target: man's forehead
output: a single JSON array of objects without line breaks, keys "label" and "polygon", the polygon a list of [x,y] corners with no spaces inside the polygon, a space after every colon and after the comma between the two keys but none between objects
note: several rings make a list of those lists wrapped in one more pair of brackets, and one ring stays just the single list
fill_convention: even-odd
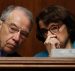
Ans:
[{"label": "man's forehead", "polygon": [[13,18],[13,20],[16,16],[19,20],[20,17],[24,17],[23,18],[27,16],[28,15],[24,15],[26,14],[22,11],[20,10],[14,10],[9,14],[8,18],[11,18],[9,19]]},{"label": "man's forehead", "polygon": [[7,19],[9,21],[15,21],[23,23],[24,22],[29,23],[30,21],[27,15],[25,15],[23,11],[19,10],[13,10],[9,15]]}]

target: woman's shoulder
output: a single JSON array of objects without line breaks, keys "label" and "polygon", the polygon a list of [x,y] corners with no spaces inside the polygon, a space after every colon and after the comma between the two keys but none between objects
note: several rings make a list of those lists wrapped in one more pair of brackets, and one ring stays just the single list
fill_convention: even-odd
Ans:
[{"label": "woman's shoulder", "polygon": [[37,53],[33,56],[36,57],[48,57],[48,52],[46,51],[42,51]]}]

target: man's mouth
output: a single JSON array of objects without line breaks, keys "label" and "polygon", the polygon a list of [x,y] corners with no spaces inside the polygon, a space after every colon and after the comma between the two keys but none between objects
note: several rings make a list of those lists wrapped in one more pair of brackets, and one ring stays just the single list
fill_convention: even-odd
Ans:
[{"label": "man's mouth", "polygon": [[7,47],[13,49],[15,48],[15,45],[13,44],[7,43],[9,44],[4,45]]}]

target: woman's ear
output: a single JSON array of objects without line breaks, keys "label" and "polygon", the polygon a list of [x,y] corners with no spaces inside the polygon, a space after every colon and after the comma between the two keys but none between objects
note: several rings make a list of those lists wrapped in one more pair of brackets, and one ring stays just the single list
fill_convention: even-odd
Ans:
[{"label": "woman's ear", "polygon": [[0,31],[2,26],[2,21],[0,19]]}]

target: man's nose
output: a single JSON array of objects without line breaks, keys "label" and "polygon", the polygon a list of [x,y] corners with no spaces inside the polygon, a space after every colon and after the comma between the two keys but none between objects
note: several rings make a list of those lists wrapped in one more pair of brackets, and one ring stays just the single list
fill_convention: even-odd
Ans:
[{"label": "man's nose", "polygon": [[20,32],[16,32],[17,33],[14,33],[13,39],[16,43],[17,42],[20,40]]}]

